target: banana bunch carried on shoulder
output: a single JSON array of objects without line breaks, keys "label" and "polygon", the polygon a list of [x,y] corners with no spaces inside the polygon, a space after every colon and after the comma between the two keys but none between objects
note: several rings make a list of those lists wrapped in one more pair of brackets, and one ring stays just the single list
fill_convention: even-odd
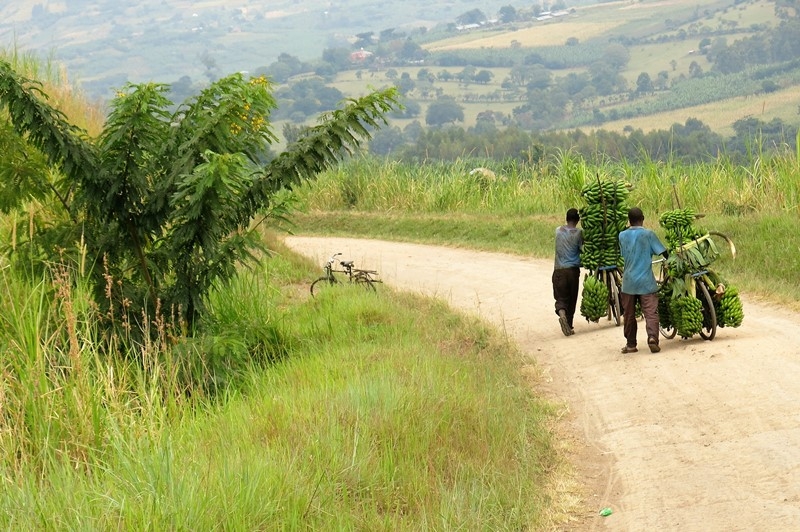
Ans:
[{"label": "banana bunch carried on shoulder", "polygon": [[600,318],[605,317],[607,314],[609,293],[606,285],[593,275],[587,275],[584,279],[581,299],[580,310],[581,315],[585,317],[587,321],[598,322]]},{"label": "banana bunch carried on shoulder", "polygon": [[626,228],[628,208],[627,201],[630,189],[630,184],[618,179],[602,179],[598,178],[586,184],[580,192],[586,204],[580,209],[581,225],[583,230],[584,244],[581,256],[582,266],[593,271],[602,266],[622,266],[622,259],[619,252],[618,233]]}]

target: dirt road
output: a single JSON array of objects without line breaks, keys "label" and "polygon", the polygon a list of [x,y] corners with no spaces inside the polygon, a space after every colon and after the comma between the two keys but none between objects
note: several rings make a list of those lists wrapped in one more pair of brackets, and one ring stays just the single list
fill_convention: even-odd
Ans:
[{"label": "dirt road", "polygon": [[[289,247],[320,262],[336,251],[359,266],[379,270],[384,281],[397,288],[445,298],[453,307],[478,314],[504,330],[543,370],[548,378],[543,392],[566,405],[565,429],[575,435],[573,462],[585,492],[570,530],[656,531],[800,531],[800,317],[744,298],[745,320],[740,329],[719,328],[716,339],[662,340],[662,352],[654,356],[646,348],[633,355],[621,355],[622,329],[603,319],[599,324],[576,320],[576,335],[563,337],[554,312],[550,280],[552,262],[508,255],[383,241],[333,238],[286,237]],[[614,514],[600,518],[597,511],[608,505]],[[640,345],[644,343],[644,326],[640,323]]]}]

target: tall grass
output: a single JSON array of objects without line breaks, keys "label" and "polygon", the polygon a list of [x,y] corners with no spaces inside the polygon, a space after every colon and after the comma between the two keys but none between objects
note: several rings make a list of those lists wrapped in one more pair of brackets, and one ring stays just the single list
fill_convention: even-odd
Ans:
[{"label": "tall grass", "polygon": [[41,82],[51,105],[65,114],[71,123],[87,131],[90,136],[97,135],[102,129],[105,119],[105,107],[99,102],[93,101],[80,89],[79,85],[70,80],[65,67],[50,57],[42,57],[30,52],[22,51],[15,44],[4,48],[0,48],[0,59],[9,62],[17,73],[23,76]]},{"label": "tall grass", "polygon": [[470,173],[476,164],[467,160],[414,164],[386,162],[372,158],[357,158],[321,175],[317,180],[299,188],[298,193],[309,210],[349,210],[383,212],[492,214],[513,215],[558,213],[580,203],[580,188],[592,179],[614,177],[626,179],[632,186],[630,203],[641,206],[646,212],[658,213],[681,205],[691,206],[700,212],[718,214],[742,214],[758,211],[797,213],[800,188],[796,156],[786,151],[772,156],[754,154],[748,165],[736,165],[724,156],[710,163],[687,164],[676,161],[665,163],[653,161],[635,164],[611,161],[595,166],[588,165],[582,158],[570,152],[560,152],[550,163],[538,166],[514,166],[497,169],[494,178]]},{"label": "tall grass", "polygon": [[581,206],[580,189],[587,182],[598,177],[620,177],[631,184],[630,204],[640,206],[646,214],[646,225],[661,233],[657,220],[660,212],[687,206],[704,215],[698,224],[709,230],[721,231],[733,239],[738,250],[737,258],[726,255],[716,265],[724,275],[752,296],[759,296],[800,308],[800,288],[794,280],[800,275],[797,240],[800,229],[800,172],[797,153],[788,150],[769,156],[762,154],[756,142],[748,163],[737,165],[723,155],[711,163],[694,164],[648,161],[635,164],[610,161],[593,166],[570,152],[558,152],[549,163],[539,166],[488,166],[495,171],[495,178],[470,173],[475,164],[465,160],[454,163],[414,165],[357,158],[297,190],[305,211],[296,217],[300,230],[326,234],[354,235],[463,246],[551,258],[553,227],[562,223],[565,210]]},{"label": "tall grass", "polygon": [[384,287],[379,295],[333,289],[312,300],[308,295],[309,264],[282,250],[213,295],[202,337],[187,342],[169,334],[169,324],[152,323],[158,334],[135,335],[155,339],[138,345],[124,338],[109,338],[77,272],[59,267],[35,283],[8,267],[0,271],[0,345],[3,355],[0,395],[0,527],[7,529],[313,529],[334,530],[515,529],[540,528],[551,521],[550,499],[560,461],[551,439],[552,407],[535,397],[520,371],[522,359],[499,333],[471,318],[452,314],[440,303],[394,294]]}]

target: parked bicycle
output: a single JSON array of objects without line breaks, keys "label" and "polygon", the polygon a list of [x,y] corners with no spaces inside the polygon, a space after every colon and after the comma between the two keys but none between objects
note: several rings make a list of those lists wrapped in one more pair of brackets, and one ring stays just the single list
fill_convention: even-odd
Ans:
[{"label": "parked bicycle", "polygon": [[[325,262],[324,269],[325,274],[311,283],[310,290],[312,296],[316,295],[325,287],[344,283],[355,284],[366,290],[374,292],[376,291],[375,283],[383,282],[375,277],[379,274],[376,270],[371,270],[359,269],[354,267],[354,261],[344,261],[337,259],[343,253],[335,253]],[[341,269],[334,267],[338,263]],[[341,280],[339,277],[346,278],[346,281]]]}]

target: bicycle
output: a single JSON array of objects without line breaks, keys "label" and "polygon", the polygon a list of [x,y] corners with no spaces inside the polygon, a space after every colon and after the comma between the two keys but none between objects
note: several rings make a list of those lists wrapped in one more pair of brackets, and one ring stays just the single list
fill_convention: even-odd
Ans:
[{"label": "bicycle", "polygon": [[[347,283],[355,284],[368,291],[375,292],[376,290],[375,283],[382,283],[380,279],[375,278],[379,273],[375,270],[371,270],[359,269],[354,267],[354,261],[342,261],[337,258],[343,253],[335,253],[326,262],[324,266],[324,276],[318,278],[310,284],[310,290],[312,297],[319,293],[322,287],[343,284],[343,281],[339,280],[335,274],[344,274],[347,279]],[[342,269],[338,270],[333,266],[338,262]]]},{"label": "bicycle", "polygon": [[613,320],[617,327],[622,323],[622,310],[620,297],[622,278],[620,270],[617,266],[606,266],[602,267],[598,267],[594,276],[608,288],[608,320]]},{"label": "bicycle", "polygon": [[[708,277],[709,271],[705,269],[699,269],[689,273],[695,287],[694,296],[701,301],[702,326],[699,333],[702,338],[709,341],[713,340],[716,334],[718,322],[714,302],[708,284]],[[661,290],[663,286],[668,286],[671,281],[666,259],[662,258],[652,262],[660,265],[659,272],[656,277],[659,288],[659,294],[660,308],[662,299],[667,299]],[[664,322],[660,317],[659,329],[662,336],[667,339],[671,339],[676,336],[677,330],[674,324]]]}]

